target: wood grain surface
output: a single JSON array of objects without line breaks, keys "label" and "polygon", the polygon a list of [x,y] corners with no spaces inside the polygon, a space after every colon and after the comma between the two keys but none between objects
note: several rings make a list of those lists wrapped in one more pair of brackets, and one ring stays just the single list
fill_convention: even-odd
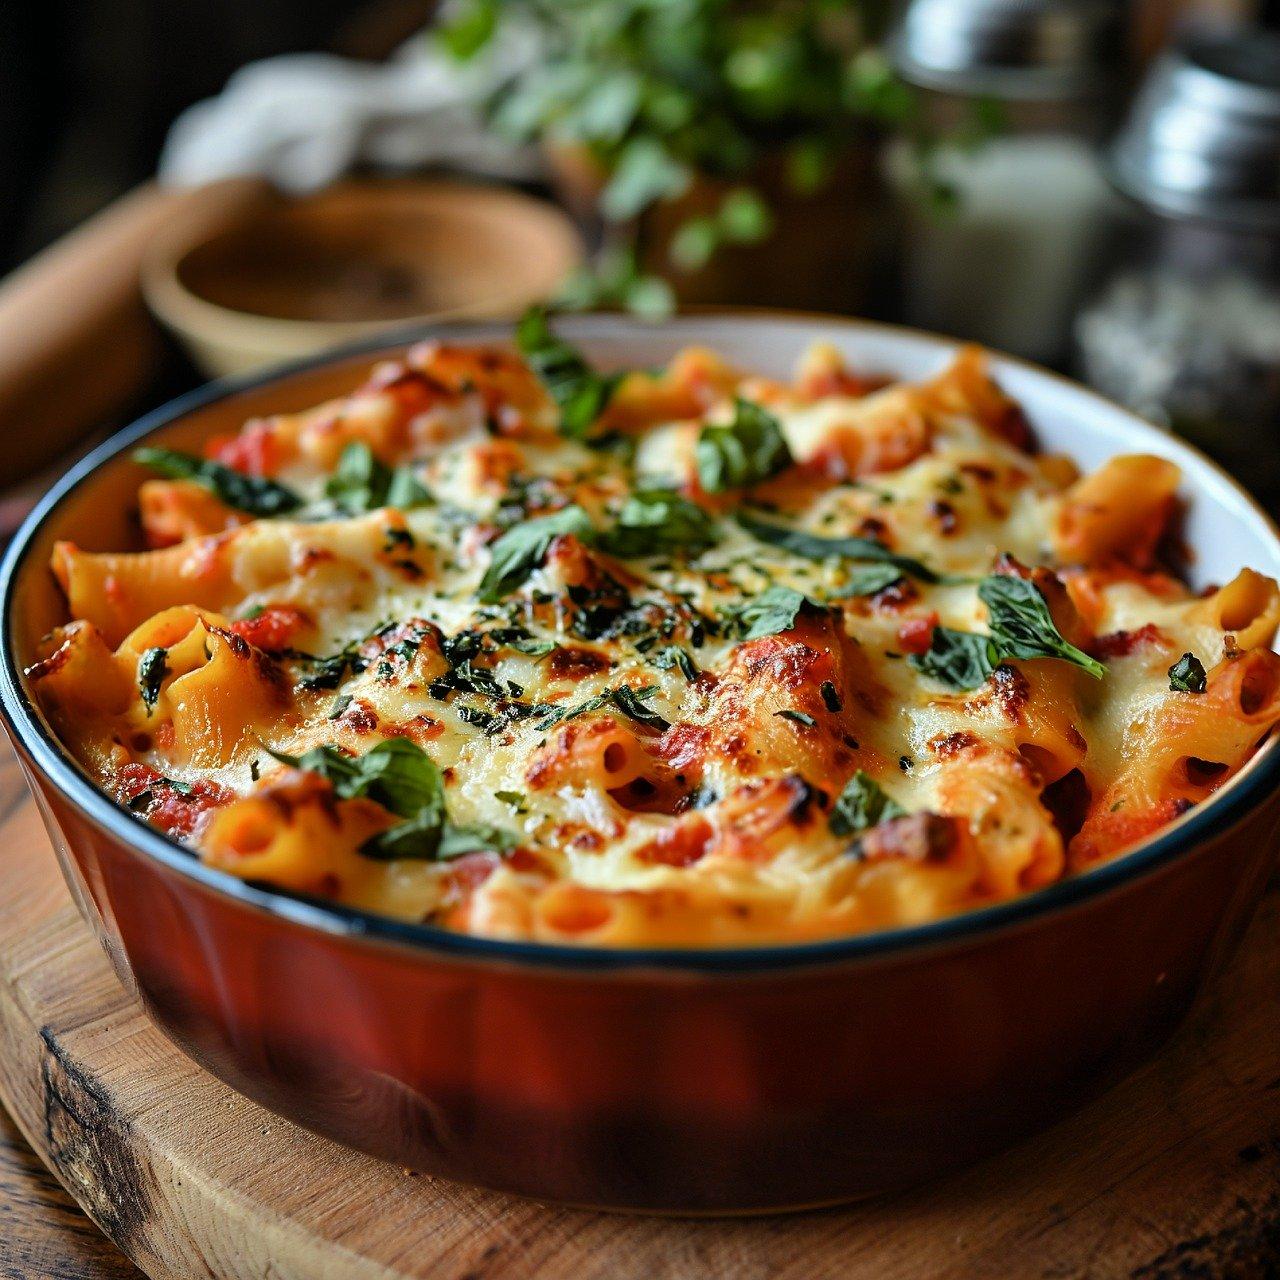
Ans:
[{"label": "wood grain surface", "polygon": [[35,1155],[7,1114],[0,1108],[0,1276],[5,1280],[31,1280],[35,1277],[56,1277],[60,1280],[140,1280],[141,1273],[100,1232]]},{"label": "wood grain surface", "polygon": [[[102,1229],[150,1277],[359,1280],[429,1277],[450,1280],[985,1280],[1129,1277],[1133,1280],[1267,1280],[1280,1272],[1280,892],[1268,895],[1239,956],[1166,1053],[1102,1100],[1045,1134],[943,1182],[850,1208],[785,1217],[707,1220],[636,1218],[546,1207],[399,1171],[313,1137],[232,1093],[184,1058],[147,1020],[118,983],[92,934],[77,917],[15,766],[0,764],[0,1094],[30,1143]],[[80,1232],[84,1253],[59,1271],[24,1224],[23,1205],[11,1198],[0,1210],[0,1275],[113,1276],[109,1253]],[[46,1187],[48,1213],[64,1219],[67,1202]]]}]

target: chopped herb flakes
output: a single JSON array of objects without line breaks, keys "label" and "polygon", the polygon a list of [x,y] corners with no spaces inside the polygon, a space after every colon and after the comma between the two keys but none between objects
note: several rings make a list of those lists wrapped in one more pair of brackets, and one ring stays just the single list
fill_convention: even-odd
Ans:
[{"label": "chopped herb flakes", "polygon": [[137,680],[143,702],[148,712],[154,711],[160,693],[163,680],[168,673],[167,652],[165,648],[148,648],[141,656],[138,663]]},{"label": "chopped herb flakes", "polygon": [[1174,664],[1168,670],[1170,690],[1195,694],[1203,694],[1207,687],[1207,678],[1204,666],[1194,654],[1187,652]]},{"label": "chopped herb flakes", "polygon": [[806,727],[814,727],[817,722],[814,717],[806,713],[790,708],[785,708],[774,712],[775,716],[784,718]]}]

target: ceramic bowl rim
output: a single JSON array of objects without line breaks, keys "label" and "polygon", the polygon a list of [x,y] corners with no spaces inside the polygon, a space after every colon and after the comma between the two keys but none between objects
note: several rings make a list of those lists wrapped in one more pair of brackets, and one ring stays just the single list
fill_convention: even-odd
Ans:
[{"label": "ceramic bowl rim", "polygon": [[[132,853],[142,855],[221,897],[297,925],[354,941],[386,944],[424,956],[503,963],[524,968],[581,971],[658,970],[700,975],[766,974],[852,961],[895,958],[930,947],[974,941],[997,930],[1054,915],[1150,875],[1192,850],[1201,838],[1229,826],[1265,800],[1280,777],[1280,739],[1275,734],[1221,791],[1126,855],[1017,898],[926,923],[816,941],[719,948],[609,947],[486,938],[386,917],[339,904],[261,887],[205,865],[190,850],[115,804],[96,785],[55,736],[24,687],[12,637],[17,582],[36,537],[71,494],[90,482],[96,470],[144,437],[218,401],[327,365],[384,351],[391,354],[416,341],[435,338],[490,340],[510,327],[487,321],[409,326],[251,373],[215,380],[167,402],[112,435],[75,465],[38,503],[15,534],[0,565],[0,712],[16,742],[69,804]],[[761,325],[798,322],[925,340],[945,350],[957,347],[956,340],[910,328],[825,314],[737,307],[699,309],[658,325],[713,319]],[[1152,434],[1159,429],[1078,383],[1018,359],[993,352],[1001,362],[1063,385]],[[1198,450],[1179,440],[1180,447],[1245,501],[1280,553],[1280,529],[1240,484]],[[624,317],[597,315],[571,318],[574,330],[644,323]]]}]

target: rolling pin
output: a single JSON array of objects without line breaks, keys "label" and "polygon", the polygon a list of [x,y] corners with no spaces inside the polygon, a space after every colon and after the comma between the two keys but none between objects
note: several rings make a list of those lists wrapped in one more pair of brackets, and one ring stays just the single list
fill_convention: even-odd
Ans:
[{"label": "rolling pin", "polygon": [[178,189],[149,184],[132,191],[30,260],[0,283],[0,487],[6,487],[47,465],[91,430],[133,403],[147,387],[161,351],[159,332],[146,313],[138,284],[142,260],[158,237],[212,231],[248,213],[269,191],[260,179],[233,179],[198,188]]}]

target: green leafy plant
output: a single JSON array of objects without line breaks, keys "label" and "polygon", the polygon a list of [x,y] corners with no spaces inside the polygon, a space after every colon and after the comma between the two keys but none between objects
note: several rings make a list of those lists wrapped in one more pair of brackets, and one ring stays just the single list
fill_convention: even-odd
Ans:
[{"label": "green leafy plant", "polygon": [[[494,129],[514,140],[582,151],[601,178],[598,210],[607,223],[628,227],[658,203],[678,201],[702,177],[715,180],[719,202],[683,220],[671,238],[667,255],[674,270],[696,271],[724,245],[760,243],[773,233],[775,216],[759,180],[762,163],[779,159],[786,188],[803,198],[826,188],[852,140],[885,126],[907,135],[923,155],[931,145],[917,97],[899,80],[875,44],[889,6],[879,0],[456,0],[437,33],[444,48],[461,61],[483,53],[508,21],[536,34],[541,52],[501,88],[487,107]],[[673,294],[665,281],[642,272],[625,237],[618,248],[572,284],[566,299],[577,306],[612,304],[651,314],[670,309]]]}]

